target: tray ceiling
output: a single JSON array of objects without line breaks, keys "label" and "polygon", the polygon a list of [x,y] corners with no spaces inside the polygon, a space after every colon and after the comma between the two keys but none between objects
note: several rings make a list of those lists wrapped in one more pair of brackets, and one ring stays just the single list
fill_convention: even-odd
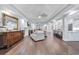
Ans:
[{"label": "tray ceiling", "polygon": [[[30,22],[38,24],[44,24],[48,22],[53,20],[54,19],[59,18],[66,12],[74,6],[75,5],[65,4],[6,4],[8,5],[4,4],[1,4],[0,6],[2,9],[6,8],[11,10],[15,12],[15,15],[18,15],[22,17],[26,17],[26,19]],[[79,6],[78,4],[77,7]]]},{"label": "tray ceiling", "polygon": [[67,7],[67,4],[14,4],[15,7],[20,11],[28,18],[30,22],[36,23],[40,23],[48,21],[51,17],[53,17],[58,13],[62,11],[63,9]]}]

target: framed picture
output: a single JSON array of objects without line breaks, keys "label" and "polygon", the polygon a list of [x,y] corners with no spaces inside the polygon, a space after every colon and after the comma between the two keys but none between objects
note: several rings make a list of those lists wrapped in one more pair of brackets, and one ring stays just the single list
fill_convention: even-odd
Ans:
[{"label": "framed picture", "polygon": [[18,30],[18,18],[10,15],[4,14],[3,15],[3,26],[6,26],[8,30]]},{"label": "framed picture", "polygon": [[68,24],[68,31],[73,31],[72,28],[73,30],[73,25],[72,24]]}]

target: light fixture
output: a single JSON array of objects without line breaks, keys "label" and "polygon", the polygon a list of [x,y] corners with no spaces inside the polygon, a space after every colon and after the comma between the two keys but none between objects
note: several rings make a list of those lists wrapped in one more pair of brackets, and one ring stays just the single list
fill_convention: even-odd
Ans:
[{"label": "light fixture", "polygon": [[42,17],[47,17],[47,14],[46,13],[42,13],[41,16]]},{"label": "light fixture", "polygon": [[69,15],[71,15],[79,11],[73,10],[75,11],[70,11]]},{"label": "light fixture", "polygon": [[47,17],[47,14],[45,13],[43,13],[37,17],[40,18],[38,19],[43,18]]},{"label": "light fixture", "polygon": [[44,27],[48,26],[46,25],[45,23]]},{"label": "light fixture", "polygon": [[11,10],[9,9],[4,9],[0,12],[7,14],[7,15],[11,15],[15,13]]},{"label": "light fixture", "polygon": [[9,15],[11,14],[7,11],[3,10],[2,13],[4,13],[8,15]]},{"label": "light fixture", "polygon": [[78,12],[79,10],[68,10],[70,11],[66,12],[67,13],[65,14],[72,15]]},{"label": "light fixture", "polygon": [[43,17],[39,16],[38,16],[39,19]]}]

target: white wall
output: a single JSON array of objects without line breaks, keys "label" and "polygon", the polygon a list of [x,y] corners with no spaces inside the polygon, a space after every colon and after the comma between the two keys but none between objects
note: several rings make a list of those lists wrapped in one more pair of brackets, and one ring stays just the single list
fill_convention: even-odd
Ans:
[{"label": "white wall", "polygon": [[79,41],[79,31],[68,31],[68,23],[69,23],[73,22],[70,20],[73,18],[65,18],[64,21],[64,25],[63,36],[63,40],[66,41]]},{"label": "white wall", "polygon": [[54,28],[52,29],[57,30],[61,30],[62,31],[63,22],[62,19],[57,20],[55,21],[54,19],[53,24],[54,22],[53,26]]}]

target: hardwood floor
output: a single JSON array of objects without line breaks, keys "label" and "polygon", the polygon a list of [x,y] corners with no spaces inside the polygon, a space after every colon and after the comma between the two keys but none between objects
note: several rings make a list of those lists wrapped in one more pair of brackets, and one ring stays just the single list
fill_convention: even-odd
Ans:
[{"label": "hardwood floor", "polygon": [[79,41],[70,41],[65,43],[69,45],[73,48],[74,52],[73,54],[75,55],[79,55]]},{"label": "hardwood floor", "polygon": [[73,50],[71,46],[67,45],[64,41],[60,40],[55,37],[53,37],[52,34],[51,36],[49,32],[47,35],[48,36],[47,39],[43,40],[44,41],[35,42],[28,37],[25,37],[23,41],[18,44],[13,48],[11,49],[6,53],[4,54],[7,55],[57,55],[68,54],[72,54],[73,52]]}]

